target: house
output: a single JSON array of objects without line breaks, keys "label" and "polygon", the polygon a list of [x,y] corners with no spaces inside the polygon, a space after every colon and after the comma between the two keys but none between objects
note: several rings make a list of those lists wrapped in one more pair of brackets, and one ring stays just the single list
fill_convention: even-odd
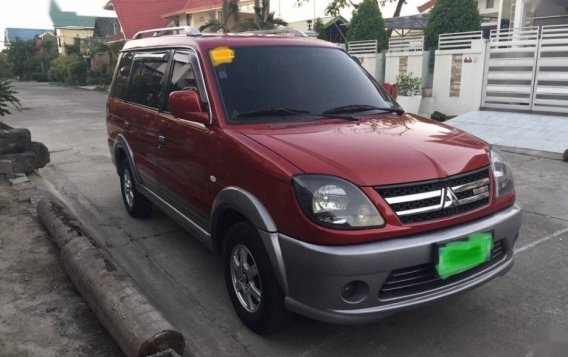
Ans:
[{"label": "house", "polygon": [[57,40],[58,49],[60,54],[67,54],[67,46],[75,46],[80,47],[81,39],[92,38],[94,34],[95,22],[95,17],[87,16],[79,16],[74,12],[62,11],[56,1],[57,0],[51,0],[49,13],[53,23]]},{"label": "house", "polygon": [[[347,32],[347,27],[350,22],[342,16],[338,16],[334,17],[330,17],[318,18],[322,22],[324,35],[320,38],[330,42],[337,43],[343,43],[347,42],[346,36]],[[288,27],[294,29],[305,32],[311,30],[315,31],[315,23],[312,19],[304,20],[293,22],[288,23]]]},{"label": "house", "polygon": [[163,14],[171,13],[183,8],[187,0],[139,0],[135,1],[131,0],[110,0],[105,7],[105,9],[113,9],[116,13],[124,38],[129,39],[138,31],[156,28],[162,28],[168,26],[170,19],[162,17]]},{"label": "house", "polygon": [[[221,20],[222,14],[221,16],[222,0],[187,0],[181,8],[173,11],[162,14],[163,18],[168,20],[174,26],[192,26],[198,28],[202,26],[211,20]],[[254,18],[254,0],[239,0],[239,16],[241,21]],[[228,25],[229,29],[234,24],[234,20],[232,18]]]},{"label": "house", "polygon": [[53,34],[53,29],[38,29],[16,28],[6,28],[4,35],[4,42],[6,47],[9,47],[9,44],[17,40],[18,39],[26,41],[35,39],[37,37],[43,37],[44,34],[49,33]]},{"label": "house", "polygon": [[[482,28],[487,31],[492,29],[534,26],[568,24],[568,2],[565,0],[477,0],[479,11],[482,18]],[[423,13],[429,11],[435,4],[437,0],[430,0],[418,7],[419,12]]]}]

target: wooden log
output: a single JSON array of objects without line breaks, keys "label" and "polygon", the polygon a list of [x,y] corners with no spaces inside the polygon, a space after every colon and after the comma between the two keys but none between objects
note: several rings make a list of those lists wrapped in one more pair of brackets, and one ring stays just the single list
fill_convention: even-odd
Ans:
[{"label": "wooden log", "polygon": [[31,145],[31,132],[27,129],[0,129],[0,154],[6,154],[21,153],[26,151],[30,149]]},{"label": "wooden log", "polygon": [[10,160],[12,163],[12,171],[15,173],[25,173],[27,174],[32,172],[38,168],[35,152],[28,151],[23,153],[7,154],[0,154],[0,160]]},{"label": "wooden log", "polygon": [[86,233],[79,221],[61,204],[45,198],[39,204],[37,209],[40,219],[50,233],[53,240],[60,248],[60,259],[70,278],[96,315],[127,356],[150,356],[170,349],[181,355],[185,346],[185,340],[139,290],[131,279],[120,272],[110,259],[106,257],[102,250],[98,249]]}]

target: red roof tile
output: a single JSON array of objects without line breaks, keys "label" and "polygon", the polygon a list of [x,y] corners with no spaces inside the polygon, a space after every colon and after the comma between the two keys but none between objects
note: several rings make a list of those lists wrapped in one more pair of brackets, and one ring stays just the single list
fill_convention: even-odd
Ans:
[{"label": "red roof tile", "polygon": [[163,14],[173,12],[182,8],[187,0],[111,0],[125,35],[127,39],[131,38],[137,31],[164,27],[168,25],[169,20],[162,17]]}]

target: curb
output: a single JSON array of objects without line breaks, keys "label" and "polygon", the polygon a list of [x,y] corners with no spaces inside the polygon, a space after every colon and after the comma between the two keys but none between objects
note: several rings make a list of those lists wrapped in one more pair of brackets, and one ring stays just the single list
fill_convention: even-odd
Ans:
[{"label": "curb", "polygon": [[185,340],[182,334],[174,329],[159,310],[155,308],[130,278],[120,272],[110,259],[105,256],[104,251],[98,248],[86,233],[80,222],[60,203],[45,197],[38,205],[37,210],[41,222],[47,229],[60,250],[60,260],[71,280],[101,322],[127,356],[170,356],[181,355],[185,347]]}]

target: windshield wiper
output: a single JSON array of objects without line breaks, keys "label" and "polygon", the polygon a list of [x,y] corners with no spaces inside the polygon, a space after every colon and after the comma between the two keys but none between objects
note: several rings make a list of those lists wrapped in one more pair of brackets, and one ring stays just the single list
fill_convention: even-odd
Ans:
[{"label": "windshield wiper", "polygon": [[236,118],[248,118],[266,116],[286,116],[305,115],[309,115],[318,117],[331,118],[335,118],[353,121],[357,121],[359,119],[351,116],[343,115],[333,115],[325,113],[321,114],[316,113],[312,113],[306,110],[299,109],[285,108],[271,108],[267,109],[264,109],[248,112],[237,114]]},{"label": "windshield wiper", "polygon": [[377,110],[391,113],[395,113],[399,115],[403,114],[404,110],[401,108],[387,108],[379,107],[372,105],[368,105],[357,104],[353,105],[346,105],[330,109],[323,112],[322,114],[334,114],[351,113],[355,113],[368,111]]},{"label": "windshield wiper", "polygon": [[309,114],[309,111],[297,109],[285,108],[271,108],[267,109],[262,109],[238,114],[236,118],[247,118],[265,116],[285,116],[296,115]]}]

